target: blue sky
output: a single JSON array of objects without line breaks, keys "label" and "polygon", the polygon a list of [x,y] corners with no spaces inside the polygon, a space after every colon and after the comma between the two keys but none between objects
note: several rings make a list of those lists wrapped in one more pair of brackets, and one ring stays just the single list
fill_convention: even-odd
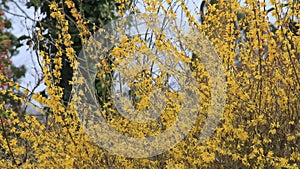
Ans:
[{"label": "blue sky", "polygon": [[[41,70],[40,70],[38,65],[37,64],[37,58],[33,50],[27,50],[29,46],[25,45],[20,48],[19,49],[19,53],[16,57],[15,55],[12,59],[12,62],[17,66],[25,65],[27,69],[26,76],[20,80],[21,85],[29,89],[29,90],[34,89],[32,88],[36,86],[36,82],[39,77],[38,74],[41,74]],[[30,35],[31,28],[33,23],[31,20],[19,17],[16,17],[7,13],[6,12],[6,16],[11,20],[13,26],[12,33],[17,37],[21,36],[25,34]],[[24,3],[18,3],[22,10],[27,13],[27,15],[33,18],[35,17],[34,11],[33,8],[29,9],[28,10]],[[24,13],[13,3],[9,3],[10,8],[10,12],[18,14],[24,16]],[[44,85],[40,85],[36,90],[36,91],[40,91],[44,89]],[[26,43],[26,41],[23,42]]]}]

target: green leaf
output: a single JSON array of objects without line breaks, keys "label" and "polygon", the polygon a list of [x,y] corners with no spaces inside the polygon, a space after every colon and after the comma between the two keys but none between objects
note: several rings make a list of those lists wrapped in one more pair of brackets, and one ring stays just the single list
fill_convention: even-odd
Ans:
[{"label": "green leaf", "polygon": [[1,109],[0,116],[1,117],[7,117],[8,113],[6,111],[2,110]]},{"label": "green leaf", "polygon": [[41,0],[31,0],[30,2],[36,7],[40,7],[41,3]]}]

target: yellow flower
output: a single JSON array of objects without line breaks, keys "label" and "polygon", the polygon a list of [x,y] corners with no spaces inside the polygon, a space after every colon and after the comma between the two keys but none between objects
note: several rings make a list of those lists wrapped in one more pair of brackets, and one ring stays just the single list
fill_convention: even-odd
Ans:
[{"label": "yellow flower", "polygon": [[276,129],[271,129],[269,132],[269,133],[274,134],[276,134]]},{"label": "yellow flower", "polygon": [[51,1],[53,2],[49,5],[50,9],[51,10],[56,11],[58,9],[58,5],[55,1]]}]

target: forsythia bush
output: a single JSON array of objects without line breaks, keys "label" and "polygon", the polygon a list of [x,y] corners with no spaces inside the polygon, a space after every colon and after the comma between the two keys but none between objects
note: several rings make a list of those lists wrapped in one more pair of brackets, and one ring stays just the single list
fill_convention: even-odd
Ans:
[{"label": "forsythia bush", "polygon": [[[47,86],[48,98],[34,93],[33,98],[45,106],[49,107],[49,111],[39,110],[48,116],[47,123],[41,123],[34,117],[27,115],[23,118],[17,115],[20,113],[4,106],[6,102],[1,100],[1,112],[7,112],[5,116],[1,116],[0,133],[0,167],[13,168],[147,168],[300,168],[300,29],[300,2],[290,0],[283,2],[272,0],[269,5],[262,1],[246,0],[243,4],[236,0],[205,1],[201,3],[196,1],[189,6],[185,0],[171,0],[163,1],[151,0],[143,1],[141,5],[133,6],[129,13],[138,12],[142,5],[145,9],[145,13],[154,17],[161,12],[170,17],[180,17],[179,11],[186,17],[190,25],[206,35],[213,44],[224,67],[226,79],[226,103],[221,121],[212,136],[203,142],[199,142],[199,136],[208,113],[211,95],[210,86],[210,78],[205,67],[195,55],[187,58],[181,51],[173,55],[190,65],[197,83],[197,88],[201,91],[199,103],[199,115],[193,127],[183,140],[166,152],[149,158],[127,158],[107,151],[96,144],[94,140],[86,134],[77,111],[81,103],[80,96],[87,91],[79,91],[78,95],[74,95],[71,102],[66,106],[62,101],[62,88],[58,87],[60,79],[61,57],[62,53],[66,53],[69,61],[75,70],[84,65],[79,64],[76,54],[73,48],[72,35],[68,33],[69,23],[66,17],[73,17],[79,31],[83,43],[87,43],[94,32],[89,31],[86,25],[90,22],[80,13],[80,8],[76,8],[72,0],[66,0],[59,3],[54,2],[49,6],[52,11],[51,17],[57,21],[58,39],[54,39],[57,50],[56,57],[50,57],[47,50],[39,51],[43,64],[44,81]],[[119,115],[110,98],[102,99],[104,95],[99,95],[99,99],[102,103],[101,113],[112,127],[127,135],[137,137],[144,137],[156,135],[171,127],[180,108],[180,96],[173,91],[166,89],[166,95],[170,98],[164,111],[157,121],[146,123],[135,123]],[[106,78],[124,58],[131,56],[137,51],[147,51],[150,47],[138,38],[123,36],[118,46],[114,47],[106,57],[100,56],[98,77],[103,80],[103,84],[108,87],[111,79]],[[150,105],[149,98],[149,90],[164,89],[164,80],[169,77],[164,73],[152,80],[151,72],[145,71],[137,75],[135,83],[130,84],[130,88],[141,89],[133,92],[132,96],[135,100],[134,107],[141,111],[146,109]],[[157,34],[155,43],[157,50],[177,51],[166,36]],[[18,102],[26,99],[14,95],[14,90],[19,90],[19,85],[12,82],[7,81],[8,88],[2,88],[0,92],[9,94]],[[72,84],[82,84],[87,82],[79,74],[75,74]],[[128,14],[121,6],[117,13],[121,18]],[[43,40],[42,31],[42,25],[38,37]],[[1,84],[6,76],[1,72]],[[83,111],[89,113],[93,110],[87,108]],[[121,4],[128,2],[119,0]],[[63,8],[61,4],[65,4],[67,8]],[[67,10],[72,16],[67,15]],[[25,90],[25,95],[30,91]],[[46,45],[42,49],[48,49]],[[53,62],[55,67],[51,69]],[[195,9],[190,7],[194,5]]]}]

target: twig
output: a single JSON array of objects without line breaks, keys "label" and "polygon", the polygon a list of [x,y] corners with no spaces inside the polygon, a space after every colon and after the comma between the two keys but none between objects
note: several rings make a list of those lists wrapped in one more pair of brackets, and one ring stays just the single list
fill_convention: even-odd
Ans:
[{"label": "twig", "polygon": [[15,165],[17,165],[15,158],[10,145],[6,131],[4,127],[4,122],[2,118],[0,118],[1,124],[1,125],[5,139],[7,143],[7,145],[9,149],[9,151],[12,157],[13,163]]}]

